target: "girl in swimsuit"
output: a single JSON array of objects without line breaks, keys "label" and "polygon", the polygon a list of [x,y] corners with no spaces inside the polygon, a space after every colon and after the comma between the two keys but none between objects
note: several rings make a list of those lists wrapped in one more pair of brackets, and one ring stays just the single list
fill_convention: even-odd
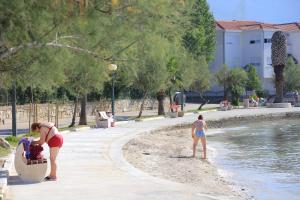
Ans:
[{"label": "girl in swimsuit", "polygon": [[45,143],[47,143],[49,147],[50,151],[50,158],[51,168],[50,175],[45,178],[47,180],[51,180],[55,181],[57,178],[56,174],[57,168],[56,159],[60,149],[62,146],[63,142],[63,138],[56,127],[55,127],[53,123],[47,122],[49,123],[33,123],[31,126],[31,131],[35,131],[40,133],[40,139],[36,141],[33,141],[33,144],[38,144],[42,145]]},{"label": "girl in swimsuit", "polygon": [[203,116],[201,115],[199,115],[197,120],[192,124],[192,129],[193,147],[193,157],[196,157],[196,148],[198,144],[199,139],[201,139],[202,146],[203,150],[203,159],[206,159],[206,139],[205,132],[208,130],[206,122],[203,120]]}]

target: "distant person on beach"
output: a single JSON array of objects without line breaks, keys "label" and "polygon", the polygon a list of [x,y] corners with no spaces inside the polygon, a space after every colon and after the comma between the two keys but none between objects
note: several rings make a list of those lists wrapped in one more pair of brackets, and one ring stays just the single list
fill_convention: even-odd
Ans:
[{"label": "distant person on beach", "polygon": [[33,123],[31,126],[31,131],[35,131],[40,133],[40,139],[36,141],[33,141],[32,144],[38,144],[42,145],[45,143],[47,143],[49,147],[50,151],[50,160],[51,166],[50,175],[46,177],[45,176],[45,180],[50,181],[55,181],[57,178],[56,171],[57,173],[57,168],[56,159],[60,149],[62,146],[63,142],[63,138],[61,134],[60,134],[58,130],[53,123],[49,122],[47,123]]},{"label": "distant person on beach", "polygon": [[192,129],[193,147],[193,157],[196,157],[196,148],[198,144],[199,139],[201,139],[202,146],[203,150],[203,159],[206,159],[206,139],[205,132],[208,130],[206,122],[203,120],[203,116],[201,115],[199,115],[197,120],[192,124]]}]

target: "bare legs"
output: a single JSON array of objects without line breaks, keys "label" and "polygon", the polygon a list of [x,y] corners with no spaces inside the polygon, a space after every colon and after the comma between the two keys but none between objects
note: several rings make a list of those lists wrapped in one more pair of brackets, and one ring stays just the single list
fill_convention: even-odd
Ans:
[{"label": "bare legs", "polygon": [[203,159],[206,159],[206,137],[205,136],[200,138],[201,140],[203,151]]},{"label": "bare legs", "polygon": [[195,159],[196,155],[196,148],[198,144],[199,138],[199,137],[194,136],[193,139],[193,156]]},{"label": "bare legs", "polygon": [[205,135],[204,137],[198,137],[194,136],[193,141],[194,139],[193,144],[193,157],[196,157],[196,148],[198,144],[199,139],[201,139],[202,146],[203,150],[203,157],[201,158],[206,159],[206,139]]},{"label": "bare legs", "polygon": [[51,179],[56,179],[57,177],[57,173],[56,175],[57,168],[56,159],[59,152],[59,147],[52,147],[54,148],[50,148],[50,158],[51,168],[50,175],[49,175]]}]

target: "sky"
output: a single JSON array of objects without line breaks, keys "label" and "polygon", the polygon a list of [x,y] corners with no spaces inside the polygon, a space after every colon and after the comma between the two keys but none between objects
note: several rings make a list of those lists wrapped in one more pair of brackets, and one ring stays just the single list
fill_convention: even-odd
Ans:
[{"label": "sky", "polygon": [[207,1],[214,16],[216,20],[245,20],[274,23],[300,22],[300,0],[207,0]]}]

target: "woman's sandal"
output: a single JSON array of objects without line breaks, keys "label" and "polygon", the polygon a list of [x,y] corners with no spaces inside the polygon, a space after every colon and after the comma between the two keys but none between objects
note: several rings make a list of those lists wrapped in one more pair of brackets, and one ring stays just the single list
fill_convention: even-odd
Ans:
[{"label": "woman's sandal", "polygon": [[47,181],[56,181],[58,179],[54,178],[53,178],[49,176],[47,176],[47,178],[46,176],[44,180]]}]

